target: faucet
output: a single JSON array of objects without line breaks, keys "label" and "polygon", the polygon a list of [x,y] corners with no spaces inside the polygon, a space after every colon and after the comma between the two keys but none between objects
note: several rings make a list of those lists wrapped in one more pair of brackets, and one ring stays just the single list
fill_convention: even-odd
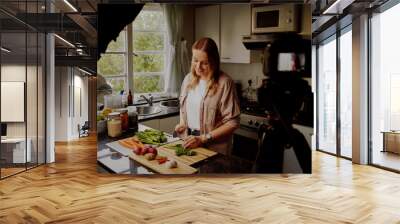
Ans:
[{"label": "faucet", "polygon": [[152,97],[150,93],[149,95],[149,98],[147,98],[143,95],[140,95],[140,97],[144,98],[144,100],[150,105],[148,106],[153,106],[153,95]]}]

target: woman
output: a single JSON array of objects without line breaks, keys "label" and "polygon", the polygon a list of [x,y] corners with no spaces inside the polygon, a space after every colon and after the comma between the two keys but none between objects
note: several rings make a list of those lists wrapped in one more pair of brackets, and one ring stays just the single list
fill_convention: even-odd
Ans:
[{"label": "woman", "polygon": [[216,43],[211,38],[202,38],[194,43],[192,47],[192,59],[191,72],[184,79],[181,90],[180,101],[180,123],[175,127],[175,131],[181,136],[186,136],[184,139],[184,147],[189,148],[194,148],[202,146],[226,155],[230,154],[232,142],[232,135],[234,131],[239,125],[239,120],[240,110],[234,82],[229,76],[220,70],[220,59]]}]

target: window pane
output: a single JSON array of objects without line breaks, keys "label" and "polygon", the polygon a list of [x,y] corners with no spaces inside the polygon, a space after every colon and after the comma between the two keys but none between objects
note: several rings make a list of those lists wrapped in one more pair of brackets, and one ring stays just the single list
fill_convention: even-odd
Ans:
[{"label": "window pane", "polygon": [[134,72],[162,72],[164,68],[164,58],[162,54],[141,54],[143,55],[135,56],[133,59],[133,63],[134,69],[133,67]]},{"label": "window pane", "polygon": [[133,29],[136,30],[150,30],[157,31],[164,30],[164,20],[162,11],[144,10],[142,10],[136,18],[133,23]]},{"label": "window pane", "polygon": [[125,47],[126,39],[126,31],[121,31],[116,41],[111,41],[108,46],[106,52],[123,52],[127,49]]},{"label": "window pane", "polygon": [[320,45],[318,49],[318,69],[319,67],[318,76],[318,128],[319,126],[318,135],[318,145],[319,149],[332,153],[336,153],[336,40],[333,40],[324,45]]},{"label": "window pane", "polygon": [[340,128],[341,138],[341,155],[351,158],[352,156],[352,32],[351,30],[340,37],[340,66],[341,70],[340,75],[340,119],[341,123]]},{"label": "window pane", "polygon": [[137,93],[143,93],[162,92],[164,89],[164,80],[162,76],[160,75],[135,75],[134,78],[134,92]]},{"label": "window pane", "polygon": [[98,72],[101,75],[105,76],[120,75],[125,74],[125,61],[124,54],[103,54],[98,62],[97,66]]},{"label": "window pane", "polygon": [[148,33],[136,32],[134,33],[133,34],[133,47],[134,51],[145,51],[149,50],[162,51],[164,48],[164,35],[161,33],[153,33],[155,32]]},{"label": "window pane", "polygon": [[125,89],[125,77],[116,77],[110,78],[108,77],[104,79],[106,79],[107,83],[108,84],[112,87],[113,91],[114,92],[118,93]]},{"label": "window pane", "polygon": [[[372,35],[371,39],[372,43],[371,65],[372,69],[371,80],[371,112],[370,110],[372,125],[371,124],[372,146],[372,163],[397,170],[400,170],[400,155],[393,152],[399,152],[400,110],[400,102],[399,98],[400,90],[400,76],[399,57],[400,47],[399,43],[400,35],[400,31],[396,28],[400,19],[400,3],[382,13],[372,16],[371,23]],[[388,132],[384,136],[382,132]]]}]

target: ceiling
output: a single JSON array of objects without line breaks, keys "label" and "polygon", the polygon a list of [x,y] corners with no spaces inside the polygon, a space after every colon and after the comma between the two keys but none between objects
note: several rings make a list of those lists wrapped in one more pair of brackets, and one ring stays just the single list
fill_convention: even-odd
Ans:
[{"label": "ceiling", "polygon": [[[12,0],[0,0],[0,25],[2,32],[2,46],[12,50],[7,56],[9,58],[21,59],[28,55],[29,58],[36,54],[37,49],[36,36],[36,32],[42,33],[45,32],[55,33],[63,39],[55,38],[55,43],[56,65],[82,66],[83,64],[91,70],[96,72],[97,38],[97,4],[104,1],[98,0],[48,0],[47,6],[45,0],[24,1]],[[66,40],[74,45],[69,44],[62,40]],[[27,30],[28,35],[24,36]],[[35,32],[35,35],[28,33]],[[39,49],[43,46],[39,44]]]}]

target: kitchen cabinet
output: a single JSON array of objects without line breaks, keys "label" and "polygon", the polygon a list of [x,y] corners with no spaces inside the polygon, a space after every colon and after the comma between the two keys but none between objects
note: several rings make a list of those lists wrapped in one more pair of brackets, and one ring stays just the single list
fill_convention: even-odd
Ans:
[{"label": "kitchen cabinet", "polygon": [[158,119],[154,119],[141,122],[139,123],[141,124],[149,127],[155,129],[165,132],[169,134],[172,134],[176,125],[179,123],[179,115],[176,116]]},{"label": "kitchen cabinet", "polygon": [[302,4],[301,22],[301,32],[299,33],[302,37],[307,39],[311,39],[311,19],[312,21],[311,5],[309,4],[304,4],[303,6]]},{"label": "kitchen cabinet", "polygon": [[242,36],[251,34],[251,9],[249,4],[243,5],[231,4],[226,5],[221,5],[221,33],[220,46],[221,62],[226,63],[250,63],[250,51],[245,48],[242,42]]},{"label": "kitchen cabinet", "polygon": [[213,39],[216,43],[218,47],[219,50],[220,48],[220,43],[219,45],[220,35],[220,27],[219,23],[220,11],[220,7],[219,5],[216,5],[212,6],[207,6],[196,8],[195,13],[195,36],[196,40],[197,40],[203,37],[208,37]]},{"label": "kitchen cabinet", "polygon": [[208,6],[196,8],[195,17],[195,34],[196,40],[202,37],[210,37],[215,41],[219,49],[222,64],[223,63],[251,63],[251,56],[250,51],[245,48],[242,42],[242,36],[251,34],[251,10],[250,5],[233,4],[231,5],[220,5]]}]

